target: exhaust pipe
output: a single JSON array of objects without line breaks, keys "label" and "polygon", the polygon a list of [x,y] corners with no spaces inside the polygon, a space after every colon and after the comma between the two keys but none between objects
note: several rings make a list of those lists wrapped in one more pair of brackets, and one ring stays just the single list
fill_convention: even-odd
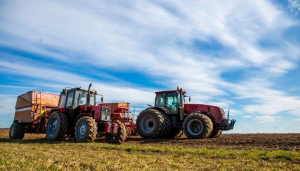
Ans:
[{"label": "exhaust pipe", "polygon": [[93,84],[90,84],[88,90],[87,103],[87,108],[89,111],[90,107],[90,89],[92,85]]}]

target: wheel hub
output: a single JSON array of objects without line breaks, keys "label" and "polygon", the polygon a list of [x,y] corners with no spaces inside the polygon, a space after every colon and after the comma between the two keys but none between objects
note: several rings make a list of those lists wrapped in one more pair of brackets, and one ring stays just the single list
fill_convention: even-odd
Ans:
[{"label": "wheel hub", "polygon": [[154,131],[155,127],[155,121],[153,117],[151,116],[147,116],[143,117],[141,121],[141,125],[140,125],[143,132],[148,133],[152,133],[150,132]]},{"label": "wheel hub", "polygon": [[52,118],[49,122],[48,133],[50,137],[54,136],[55,131],[56,133],[58,122],[56,118]]},{"label": "wheel hub", "polygon": [[201,121],[197,119],[193,119],[189,121],[187,127],[188,130],[190,134],[195,135],[199,135],[203,130],[203,125]]},{"label": "wheel hub", "polygon": [[87,132],[87,125],[84,123],[83,123],[79,126],[78,133],[79,138],[84,138],[86,136]]}]

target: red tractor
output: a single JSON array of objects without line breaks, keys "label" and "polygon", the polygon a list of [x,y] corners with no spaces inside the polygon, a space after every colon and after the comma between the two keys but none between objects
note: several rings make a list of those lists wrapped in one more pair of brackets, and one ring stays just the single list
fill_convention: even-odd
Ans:
[{"label": "red tractor", "polygon": [[[84,89],[80,87],[68,89],[65,88],[60,95],[60,99],[59,101],[58,108],[51,110],[50,115],[47,122],[46,129],[46,138],[49,140],[62,140],[68,137],[75,138],[76,141],[81,142],[93,142],[97,135],[101,133],[105,133],[106,139],[108,143],[114,143],[119,144],[123,143],[126,138],[126,129],[123,123],[119,121],[112,121],[111,116],[111,108],[103,106],[98,106],[96,101],[97,91],[90,91],[91,83],[88,90]],[[103,101],[103,96],[101,96],[101,104]]]},{"label": "red tractor", "polygon": [[[231,121],[227,118],[223,109],[219,107],[215,106],[200,104],[185,104],[185,97],[189,97],[189,102],[191,99],[190,97],[185,95],[187,91],[183,91],[177,87],[177,90],[162,91],[156,92],[155,106],[151,106],[143,111],[138,115],[136,123],[138,132],[143,138],[175,138],[182,135],[184,133],[189,138],[195,138],[199,139],[208,138],[216,138],[224,131],[233,129],[234,125],[236,121],[231,119]],[[229,112],[228,115],[229,118]]]}]

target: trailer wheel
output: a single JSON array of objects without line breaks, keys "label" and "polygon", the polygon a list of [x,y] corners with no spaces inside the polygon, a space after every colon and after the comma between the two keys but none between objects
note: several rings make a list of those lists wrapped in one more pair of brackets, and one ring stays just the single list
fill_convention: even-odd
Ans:
[{"label": "trailer wheel", "polygon": [[58,140],[64,140],[66,137],[68,129],[68,120],[66,115],[60,111],[55,111],[51,113],[48,119],[46,127],[46,139],[49,140],[53,141]]},{"label": "trailer wheel", "polygon": [[120,144],[124,143],[125,139],[126,141],[127,133],[126,128],[124,124],[119,121],[115,121],[119,124],[119,128],[118,132],[114,135],[112,133],[108,133],[104,134],[106,135],[106,141],[111,144]]},{"label": "trailer wheel", "polygon": [[19,124],[18,122],[14,122],[11,126],[9,133],[9,138],[12,139],[23,139],[25,134],[25,129],[24,125]]},{"label": "trailer wheel", "polygon": [[126,127],[126,132],[128,136],[130,136],[132,132],[131,129],[132,128]]},{"label": "trailer wheel", "polygon": [[95,139],[97,135],[97,125],[95,121],[92,117],[88,116],[84,116],[80,118],[79,118],[76,124],[75,129],[75,138],[77,142],[94,142]]},{"label": "trailer wheel", "polygon": [[212,132],[212,134],[208,137],[211,138],[216,138],[220,136],[222,134],[223,130],[218,130],[214,129]]},{"label": "trailer wheel", "polygon": [[132,137],[133,136],[137,136],[138,134],[137,130],[136,129],[132,129],[131,132]]},{"label": "trailer wheel", "polygon": [[171,129],[171,123],[169,117],[164,114],[161,111],[153,109],[146,109],[140,113],[137,118],[136,122],[137,130],[140,136],[141,136],[144,138],[160,138],[164,137],[168,135]]},{"label": "trailer wheel", "polygon": [[184,121],[183,126],[183,130],[186,136],[189,138],[201,139],[209,137],[211,135],[213,128],[213,124],[210,118],[203,114],[199,113],[194,113],[187,116],[187,117]]}]

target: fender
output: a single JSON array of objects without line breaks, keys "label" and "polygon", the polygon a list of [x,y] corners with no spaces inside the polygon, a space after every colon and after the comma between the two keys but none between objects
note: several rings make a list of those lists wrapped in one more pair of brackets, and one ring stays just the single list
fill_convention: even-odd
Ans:
[{"label": "fender", "polygon": [[90,116],[91,118],[92,114],[90,113],[84,113],[80,114],[74,119],[72,128],[75,129],[76,124],[79,119],[83,116]]},{"label": "fender", "polygon": [[50,116],[53,112],[58,111],[64,113],[67,111],[63,108],[55,108],[51,110],[49,116],[50,118]]},{"label": "fender", "polygon": [[156,109],[166,114],[172,114],[172,112],[168,109],[166,107],[162,107],[154,106],[156,107],[151,107],[148,109]]}]

